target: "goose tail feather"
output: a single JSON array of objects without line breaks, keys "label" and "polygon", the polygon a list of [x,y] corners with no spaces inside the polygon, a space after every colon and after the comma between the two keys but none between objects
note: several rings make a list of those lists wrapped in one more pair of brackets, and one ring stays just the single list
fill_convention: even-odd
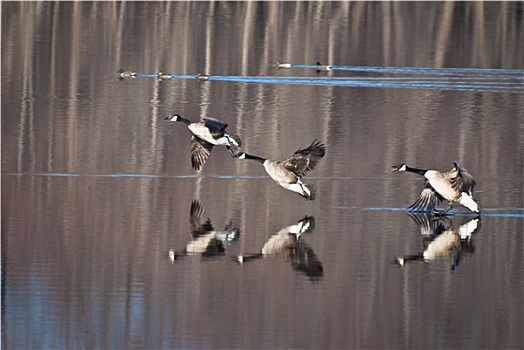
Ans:
[{"label": "goose tail feather", "polygon": [[472,211],[476,213],[480,212],[479,206],[478,205],[472,197],[465,192],[461,192],[461,196],[458,201],[460,202],[459,203]]},{"label": "goose tail feather", "polygon": [[308,185],[308,187],[307,188],[304,184],[303,186],[304,187],[304,191],[302,195],[306,200],[314,200],[316,196],[316,189],[314,186]]}]

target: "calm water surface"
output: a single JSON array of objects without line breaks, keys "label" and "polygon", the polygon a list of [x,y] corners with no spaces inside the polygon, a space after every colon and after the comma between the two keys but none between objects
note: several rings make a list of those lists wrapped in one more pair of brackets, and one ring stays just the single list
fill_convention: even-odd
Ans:
[{"label": "calm water surface", "polygon": [[[518,349],[523,347],[523,97],[522,4],[517,2],[485,3],[220,2],[26,3],[2,2],[2,344],[4,348],[222,349],[226,348],[409,349]],[[224,148],[216,147],[199,175],[192,170],[189,157],[190,133],[184,125],[167,123],[162,117],[177,112],[193,120],[209,115],[229,123],[229,130],[242,136],[244,151],[280,160],[318,139],[326,143],[328,153],[304,181],[317,187],[317,200],[309,202],[273,183],[259,163],[232,159]],[[390,166],[400,162],[447,171],[456,159],[478,179],[476,197],[484,209],[480,219],[458,206],[447,219],[432,221],[423,216],[409,216],[405,210],[419,195],[424,183],[416,174],[390,173]],[[191,234],[191,205],[203,208],[202,221],[218,230],[235,227],[237,234],[229,239]],[[149,78],[116,80],[115,73],[120,68],[147,74],[162,72],[178,75],[211,74],[210,80],[182,79],[160,81]],[[268,249],[285,229],[301,220],[309,220],[310,229],[282,249]],[[317,61],[344,68],[320,73],[309,67],[277,70],[272,66],[277,60],[314,66]],[[448,247],[441,255],[430,255],[437,243]],[[431,71],[390,67],[439,68]]]}]

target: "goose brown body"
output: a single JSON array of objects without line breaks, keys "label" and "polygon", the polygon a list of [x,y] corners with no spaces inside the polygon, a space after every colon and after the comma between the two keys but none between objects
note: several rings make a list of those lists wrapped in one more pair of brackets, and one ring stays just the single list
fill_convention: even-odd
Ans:
[{"label": "goose brown body", "polygon": [[230,135],[225,131],[228,125],[228,124],[216,119],[208,117],[201,118],[199,122],[192,122],[189,120],[178,115],[171,115],[165,118],[171,121],[185,123],[190,131],[194,134],[191,139],[191,160],[192,168],[197,171],[200,171],[210,154],[214,146],[225,146],[229,148],[232,147],[241,147],[241,139],[235,135]]},{"label": "goose brown body", "polygon": [[399,265],[403,266],[409,261],[424,261],[429,262],[441,258],[446,258],[450,259],[451,265],[451,269],[455,269],[459,262],[462,253],[473,251],[471,240],[472,235],[478,228],[480,224],[480,218],[476,217],[463,224],[458,228],[454,227],[451,220],[446,217],[435,217],[430,214],[415,213],[410,215],[421,227],[421,231],[424,241],[424,251],[415,254],[403,255],[396,260]]},{"label": "goose brown body", "polygon": [[199,200],[192,200],[190,210],[190,225],[191,239],[186,245],[185,250],[175,252],[174,248],[168,251],[169,259],[173,262],[181,257],[188,255],[202,255],[207,257],[211,257],[224,254],[227,245],[238,239],[240,231],[236,226],[231,219],[222,231],[214,228],[209,217],[206,217],[205,210]]},{"label": "goose brown body", "polygon": [[304,149],[300,149],[284,160],[280,161],[271,160],[241,152],[234,156],[240,159],[251,159],[262,163],[269,176],[282,187],[297,193],[309,201],[315,199],[315,191],[313,187],[309,187],[301,181],[301,178],[306,175],[315,168],[321,158],[325,155],[326,149],[325,145],[319,141],[315,140],[310,146]]},{"label": "goose brown body", "polygon": [[392,171],[402,171],[413,172],[423,176],[426,178],[425,186],[420,196],[408,209],[415,211],[434,211],[436,206],[444,200],[448,201],[448,206],[445,211],[440,213],[445,213],[451,209],[453,203],[458,202],[474,212],[479,213],[480,210],[478,205],[473,198],[473,193],[476,182],[472,175],[464,168],[461,168],[458,162],[453,162],[453,168],[449,171],[444,173],[434,170],[428,170],[413,168],[404,164],[394,165]]},{"label": "goose brown body", "polygon": [[269,238],[260,251],[256,253],[245,253],[236,257],[237,262],[241,264],[258,259],[264,258],[270,256],[280,255],[285,257],[289,262],[294,270],[298,272],[303,273],[313,280],[323,277],[323,265],[316,255],[313,249],[301,238],[304,233],[313,231],[315,222],[313,216],[306,216],[295,224],[283,228]]}]

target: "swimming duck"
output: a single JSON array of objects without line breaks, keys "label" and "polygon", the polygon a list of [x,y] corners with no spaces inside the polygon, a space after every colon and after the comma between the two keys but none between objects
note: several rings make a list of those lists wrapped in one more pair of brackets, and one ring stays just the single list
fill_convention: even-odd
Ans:
[{"label": "swimming duck", "polygon": [[191,139],[191,161],[193,169],[199,172],[206,161],[214,145],[226,146],[231,153],[230,147],[241,147],[241,139],[236,135],[231,135],[225,132],[228,124],[213,118],[201,118],[199,122],[193,122],[177,114],[168,116],[164,119],[176,122],[180,122],[186,124],[193,135]]},{"label": "swimming duck", "polygon": [[122,80],[127,77],[134,78],[136,78],[136,74],[135,72],[125,71],[122,68],[117,71],[117,78],[120,80]]},{"label": "swimming duck", "polygon": [[208,81],[209,79],[209,75],[200,73],[198,73],[197,76],[197,80],[204,81]]},{"label": "swimming duck", "polygon": [[235,157],[241,159],[250,159],[262,163],[268,175],[282,187],[289,190],[297,193],[308,200],[314,200],[315,196],[315,191],[314,187],[308,188],[306,184],[302,183],[301,178],[313,170],[321,158],[325,155],[326,149],[325,145],[315,139],[312,144],[305,149],[298,150],[292,155],[286,159],[281,161],[275,161],[242,152],[234,154]]},{"label": "swimming duck", "polygon": [[157,75],[159,80],[167,80],[172,78],[172,75],[167,73],[159,72]]},{"label": "swimming duck", "polygon": [[279,61],[277,61],[274,65],[275,68],[278,69],[287,69],[291,68],[291,64],[289,63],[283,63]]},{"label": "swimming duck", "polygon": [[316,67],[316,69],[317,73],[323,71],[331,71],[331,65],[326,65],[322,64],[319,62],[317,62]]},{"label": "swimming duck", "polygon": [[[434,212],[442,215],[448,212],[457,201],[467,208],[476,213],[481,212],[479,206],[472,196],[476,182],[472,175],[464,168],[461,168],[459,163],[454,160],[452,169],[448,172],[444,173],[434,170],[427,170],[414,168],[410,167],[405,164],[400,164],[393,166],[391,171],[404,171],[416,173],[426,178],[425,186],[420,196],[408,209],[413,211]],[[436,205],[444,200],[448,200],[448,207],[443,211],[439,211],[435,210]]]}]

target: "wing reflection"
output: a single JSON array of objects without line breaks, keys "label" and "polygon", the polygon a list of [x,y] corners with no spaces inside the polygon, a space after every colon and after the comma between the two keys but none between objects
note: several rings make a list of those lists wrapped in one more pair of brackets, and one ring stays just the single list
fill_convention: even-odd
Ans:
[{"label": "wing reflection", "polygon": [[306,216],[295,224],[283,228],[275,234],[265,243],[260,252],[256,253],[246,253],[235,258],[240,264],[257,259],[275,255],[283,255],[295,271],[299,272],[304,274],[313,280],[320,279],[323,275],[323,268],[322,264],[311,247],[305,243],[301,236],[304,232],[312,232],[315,224],[314,217],[310,216]]},{"label": "wing reflection", "polygon": [[233,223],[231,218],[223,230],[215,230],[209,218],[205,218],[205,210],[199,200],[193,200],[190,209],[190,229],[192,238],[183,251],[176,251],[173,249],[168,250],[168,256],[172,263],[181,257],[188,255],[200,255],[206,258],[211,258],[225,254],[226,246],[239,238],[240,231]]},{"label": "wing reflection", "polygon": [[475,250],[471,237],[480,227],[480,217],[476,217],[465,223],[459,227],[455,228],[452,221],[449,217],[437,216],[427,213],[407,213],[419,226],[423,241],[424,251],[415,254],[400,256],[395,260],[400,266],[404,266],[408,261],[424,261],[428,262],[443,258],[449,259],[451,266],[451,270],[455,270],[459,264],[461,258],[463,254],[473,254]]}]

